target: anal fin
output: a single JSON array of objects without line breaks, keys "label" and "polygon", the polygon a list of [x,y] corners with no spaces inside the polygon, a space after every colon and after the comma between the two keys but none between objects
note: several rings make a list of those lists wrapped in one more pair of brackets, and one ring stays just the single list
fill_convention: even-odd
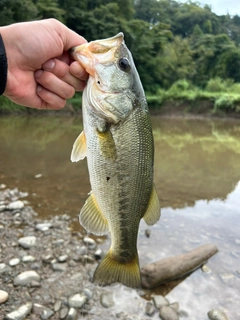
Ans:
[{"label": "anal fin", "polygon": [[91,192],[83,207],[80,212],[79,221],[82,226],[88,231],[94,234],[98,235],[102,235],[107,234],[109,230],[108,223],[98,206],[95,198],[93,193]]},{"label": "anal fin", "polygon": [[153,184],[152,190],[149,201],[147,209],[143,217],[144,221],[149,225],[154,225],[160,218],[161,214],[161,210],[159,201],[155,186]]}]

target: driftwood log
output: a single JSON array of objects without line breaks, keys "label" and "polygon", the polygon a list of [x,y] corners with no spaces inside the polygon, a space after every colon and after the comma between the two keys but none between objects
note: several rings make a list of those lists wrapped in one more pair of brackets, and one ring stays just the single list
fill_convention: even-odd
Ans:
[{"label": "driftwood log", "polygon": [[150,289],[159,285],[166,282],[180,278],[190,273],[200,267],[211,257],[218,252],[217,246],[210,244],[206,244],[195,249],[185,254],[180,255],[163,259],[147,265],[142,268],[141,269],[142,283],[142,287]]}]

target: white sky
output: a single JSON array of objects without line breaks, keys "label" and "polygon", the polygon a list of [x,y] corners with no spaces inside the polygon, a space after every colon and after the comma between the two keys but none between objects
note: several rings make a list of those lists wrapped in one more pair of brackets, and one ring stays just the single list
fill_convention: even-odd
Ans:
[{"label": "white sky", "polygon": [[[211,6],[213,12],[214,12],[219,15],[223,15],[228,13],[231,15],[236,15],[236,14],[240,16],[240,0],[197,0],[193,0],[193,2],[198,2],[201,4],[207,4]],[[179,0],[179,2],[188,2],[188,0]]]}]

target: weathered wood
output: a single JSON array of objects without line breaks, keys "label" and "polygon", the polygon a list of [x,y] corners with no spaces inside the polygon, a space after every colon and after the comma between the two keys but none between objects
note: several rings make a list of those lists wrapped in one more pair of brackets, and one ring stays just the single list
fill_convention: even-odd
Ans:
[{"label": "weathered wood", "polygon": [[167,258],[147,265],[142,268],[141,267],[142,285],[143,288],[152,288],[157,286],[163,283],[180,278],[184,276],[198,268],[211,257],[218,252],[217,246],[210,244],[206,244],[191,251],[185,254]]}]

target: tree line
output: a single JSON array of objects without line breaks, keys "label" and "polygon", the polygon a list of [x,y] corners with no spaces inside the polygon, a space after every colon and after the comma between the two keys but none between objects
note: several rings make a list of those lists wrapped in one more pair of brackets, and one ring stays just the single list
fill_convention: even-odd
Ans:
[{"label": "tree line", "polygon": [[203,6],[196,2],[181,3],[173,0],[37,0],[0,0],[0,25],[5,25],[17,22],[49,18],[56,18],[81,35],[89,41],[113,36],[121,31],[124,33],[126,42],[133,56],[145,90],[150,93],[155,93],[160,89],[169,89],[178,79],[184,79],[194,86],[205,88],[210,79],[217,78],[234,82],[240,83],[240,15],[231,16],[228,14],[219,16],[214,13],[208,5]]}]

